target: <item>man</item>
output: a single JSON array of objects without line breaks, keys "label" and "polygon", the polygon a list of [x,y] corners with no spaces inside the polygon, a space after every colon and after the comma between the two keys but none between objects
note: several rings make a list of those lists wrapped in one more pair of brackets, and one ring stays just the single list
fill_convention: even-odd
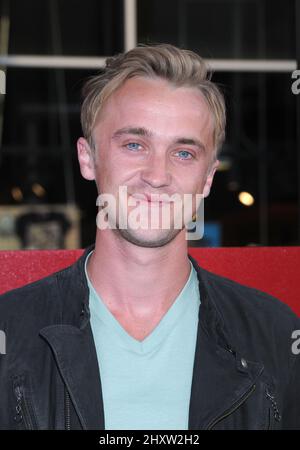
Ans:
[{"label": "man", "polygon": [[[208,78],[204,61],[194,53],[168,45],[137,48],[109,60],[103,73],[90,80],[85,87],[82,115],[83,137],[78,140],[78,156],[82,177],[95,181],[99,193],[96,241],[75,264],[42,280],[3,295],[0,302],[0,327],[7,335],[7,351],[0,361],[1,400],[0,405],[0,428],[69,429],[277,429],[300,428],[299,358],[292,351],[292,332],[300,328],[300,321],[286,305],[268,295],[205,271],[187,253],[186,228],[189,216],[184,210],[186,193],[192,197],[192,215],[197,214],[197,195],[208,196],[218,163],[217,155],[224,139],[225,119],[224,100],[219,90]],[[168,228],[161,225],[166,216],[170,220]],[[158,226],[154,227],[150,219],[156,215]],[[120,193],[120,187],[126,187],[125,195]]]}]

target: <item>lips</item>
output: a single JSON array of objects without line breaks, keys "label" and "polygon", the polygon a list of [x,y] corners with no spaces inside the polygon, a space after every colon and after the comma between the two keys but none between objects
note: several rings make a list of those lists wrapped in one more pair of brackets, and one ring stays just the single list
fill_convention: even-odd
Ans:
[{"label": "lips", "polygon": [[166,200],[158,200],[159,196],[159,194],[153,194],[143,193],[145,194],[139,193],[135,193],[130,196],[136,199],[136,200],[143,201],[150,203],[159,204],[170,203],[170,201]]}]

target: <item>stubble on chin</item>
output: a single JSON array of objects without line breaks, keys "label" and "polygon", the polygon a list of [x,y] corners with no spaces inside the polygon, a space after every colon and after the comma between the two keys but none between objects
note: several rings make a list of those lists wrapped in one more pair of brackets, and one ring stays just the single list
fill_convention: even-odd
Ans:
[{"label": "stubble on chin", "polygon": [[118,234],[119,238],[122,238],[131,243],[140,247],[151,248],[155,248],[162,247],[166,245],[175,239],[175,237],[183,230],[179,229],[163,230],[158,236],[150,238],[145,235],[141,236],[134,230],[126,229],[122,229],[117,227],[114,232]]}]

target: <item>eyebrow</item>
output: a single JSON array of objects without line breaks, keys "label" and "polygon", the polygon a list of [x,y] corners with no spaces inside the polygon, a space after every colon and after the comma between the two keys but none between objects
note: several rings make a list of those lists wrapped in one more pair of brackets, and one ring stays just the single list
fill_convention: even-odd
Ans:
[{"label": "eyebrow", "polygon": [[[126,127],[118,130],[113,134],[112,139],[116,139],[124,135],[134,135],[146,137],[152,137],[153,133],[147,129],[143,127]],[[205,145],[199,140],[194,138],[182,137],[175,137],[174,142],[175,144],[186,145],[190,145],[198,147],[200,149],[205,151]]]},{"label": "eyebrow", "polygon": [[142,136],[147,137],[151,137],[152,135],[152,133],[150,131],[143,127],[127,127],[119,129],[115,132],[114,133],[112,137],[113,139],[121,137],[121,136],[129,134],[134,135]]},{"label": "eyebrow", "polygon": [[197,139],[192,138],[188,138],[180,137],[175,140],[176,145],[177,144],[186,145],[192,145],[197,147],[205,151],[205,147],[203,143]]}]

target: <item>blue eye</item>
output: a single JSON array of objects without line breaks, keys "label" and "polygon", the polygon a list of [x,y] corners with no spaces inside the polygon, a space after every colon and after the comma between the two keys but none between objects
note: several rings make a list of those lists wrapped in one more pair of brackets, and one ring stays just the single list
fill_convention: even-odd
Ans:
[{"label": "blue eye", "polygon": [[126,147],[130,150],[136,151],[140,149],[141,145],[140,147],[140,144],[132,142],[132,143],[127,144]]},{"label": "blue eye", "polygon": [[182,159],[190,159],[194,156],[191,153],[185,150],[182,150],[177,153],[182,155],[179,157]]}]

